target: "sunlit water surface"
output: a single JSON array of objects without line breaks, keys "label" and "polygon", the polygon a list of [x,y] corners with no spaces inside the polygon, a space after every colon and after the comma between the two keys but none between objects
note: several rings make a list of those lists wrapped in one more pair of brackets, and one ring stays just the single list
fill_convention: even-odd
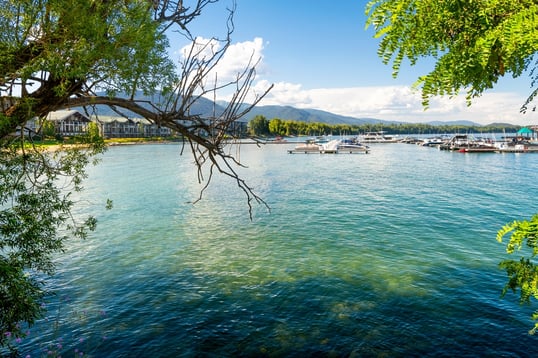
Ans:
[{"label": "sunlit water surface", "polygon": [[[90,169],[84,192],[78,196],[77,215],[95,214],[100,223],[88,240],[69,242],[67,251],[58,258],[58,274],[49,282],[58,295],[49,301],[49,317],[35,326],[21,344],[21,353],[36,356],[59,353],[65,356],[88,354],[97,357],[260,356],[535,356],[538,352],[538,337],[528,336],[533,308],[519,305],[515,294],[500,298],[506,275],[496,265],[506,257],[503,245],[495,242],[496,230],[513,219],[527,219],[538,210],[538,154],[463,154],[404,144],[373,145],[368,155],[287,155],[290,145],[242,146],[239,159],[249,167],[239,172],[272,210],[254,204],[251,222],[246,199],[233,180],[217,175],[201,201],[192,206],[201,189],[189,154],[180,156],[180,145],[150,145],[111,147],[99,165]],[[114,201],[113,210],[105,210],[106,198]]]}]

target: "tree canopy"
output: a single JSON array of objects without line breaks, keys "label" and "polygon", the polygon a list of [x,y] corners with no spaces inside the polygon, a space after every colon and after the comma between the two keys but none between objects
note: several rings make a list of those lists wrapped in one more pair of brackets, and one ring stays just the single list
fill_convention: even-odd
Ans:
[{"label": "tree canopy", "polygon": [[[211,158],[222,156],[232,161],[220,148],[232,123],[252,107],[237,106],[247,95],[254,76],[257,59],[253,59],[236,78],[228,83],[211,84],[214,78],[207,78],[225,53],[231,42],[234,7],[230,9],[227,33],[221,38],[217,37],[204,41],[190,32],[187,26],[208,6],[218,0],[166,1],[132,0],[82,0],[28,1],[0,0],[0,25],[11,30],[0,33],[0,95],[1,105],[0,138],[6,138],[31,117],[41,118],[51,111],[68,108],[81,107],[94,114],[98,105],[110,105],[122,116],[126,109],[162,126],[166,126],[183,135],[195,149],[198,164],[207,160],[217,166]],[[199,114],[191,112],[192,104],[202,96],[214,97],[214,93],[224,88],[233,88],[235,92],[229,105],[222,113],[215,113],[214,118],[200,118]],[[176,63],[168,55],[169,36],[180,36],[191,41],[191,46]],[[156,97],[151,103],[135,100],[138,92]],[[253,107],[266,92],[256,97]],[[220,168],[231,175],[230,168]]]},{"label": "tree canopy", "polygon": [[250,134],[257,136],[258,135],[265,135],[269,134],[269,122],[264,115],[258,115],[251,119],[248,124]]},{"label": "tree canopy", "polygon": [[[538,267],[534,262],[538,252],[538,213],[529,220],[516,220],[504,226],[497,234],[497,241],[502,242],[505,236],[510,236],[505,248],[510,255],[522,250],[525,252],[529,249],[528,257],[522,257],[518,260],[508,259],[502,261],[499,266],[506,271],[509,279],[503,290],[503,296],[509,291],[515,292],[520,291],[520,304],[530,303],[531,298],[538,299]],[[533,335],[538,328],[538,323],[536,323],[533,329],[529,330]],[[538,320],[538,309],[533,315],[533,320]]]},{"label": "tree canopy", "polygon": [[531,92],[522,108],[523,112],[538,92],[535,54],[538,49],[538,3],[533,0],[484,0],[472,1],[462,0],[448,1],[426,0],[374,0],[367,3],[366,12],[368,17],[367,26],[373,27],[376,37],[380,38],[378,53],[385,64],[392,63],[393,75],[397,75],[404,60],[408,60],[412,66],[425,57],[435,57],[435,66],[429,73],[419,77],[416,84],[421,90],[424,104],[427,105],[430,98],[436,95],[454,95],[465,89],[468,101],[494,86],[500,77],[510,74],[515,77],[528,73],[531,78]]},{"label": "tree canopy", "polygon": [[516,133],[520,127],[515,125],[502,125],[504,124],[483,126],[455,125],[450,124],[442,125],[436,125],[421,123],[386,123],[382,122],[378,123],[352,124],[332,124],[317,122],[307,122],[275,118],[268,120],[263,115],[258,115],[249,122],[249,128],[252,135],[295,136],[305,135],[310,136],[333,135],[356,135],[367,132],[385,131],[391,134],[406,135],[418,134],[423,135],[455,134],[460,133],[482,133],[486,134],[497,133]]},{"label": "tree canopy", "polygon": [[[235,5],[232,0],[226,19],[227,32],[204,41],[189,30],[190,23],[217,0],[0,0],[0,91],[0,347],[9,345],[9,338],[24,334],[19,323],[33,323],[43,312],[40,301],[45,293],[43,283],[37,278],[54,272],[53,254],[63,249],[66,238],[76,235],[83,237],[95,226],[96,220],[90,217],[82,222],[76,222],[70,214],[74,204],[70,191],[81,190],[86,168],[105,147],[95,127],[90,126],[87,135],[70,140],[77,145],[57,151],[45,151],[34,142],[35,134],[25,126],[32,119],[42,126],[41,135],[51,132],[46,117],[51,111],[79,107],[90,116],[98,115],[98,105],[107,105],[123,117],[129,111],[158,125],[167,127],[182,135],[194,158],[199,180],[208,186],[213,172],[219,172],[232,178],[245,193],[250,209],[253,202],[264,203],[236,173],[236,165],[242,165],[224,146],[232,139],[235,121],[249,111],[267,92],[259,93],[250,106],[241,105],[248,93],[255,74],[255,58],[229,82],[216,81],[214,70],[231,43]],[[216,97],[217,90],[232,89],[232,99],[223,111],[206,118],[192,112],[192,106],[201,96]],[[191,44],[176,61],[169,57],[169,36],[180,36]],[[140,101],[135,97],[139,92],[153,97],[152,101]]]},{"label": "tree canopy", "polygon": [[[501,77],[510,74],[515,77],[528,74],[531,81],[531,92],[521,109],[524,113],[538,93],[538,72],[535,55],[538,50],[538,3],[534,0],[459,0],[449,1],[427,0],[372,0],[366,5],[367,25],[374,28],[376,37],[380,38],[378,53],[386,64],[391,63],[396,77],[404,60],[408,60],[414,66],[422,57],[434,57],[435,65],[432,71],[418,78],[416,85],[421,88],[423,101],[426,107],[430,98],[437,95],[457,95],[461,89],[466,91],[468,102],[494,86]],[[529,220],[517,220],[504,226],[498,233],[497,238],[500,242],[510,234],[506,249],[507,253],[514,254],[527,246],[531,251],[517,260],[505,259],[499,266],[506,271],[509,280],[502,293],[520,290],[520,302],[527,303],[532,298],[538,299],[538,270],[535,261],[538,250],[537,240],[538,234],[537,215]],[[532,317],[538,320],[538,311]],[[538,323],[531,332],[538,328]]]}]

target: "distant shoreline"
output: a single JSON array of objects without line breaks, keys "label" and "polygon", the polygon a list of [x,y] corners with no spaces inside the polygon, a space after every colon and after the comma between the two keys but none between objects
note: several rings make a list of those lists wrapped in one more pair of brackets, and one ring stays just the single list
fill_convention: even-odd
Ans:
[{"label": "distant shoreline", "polygon": [[[161,139],[151,140],[139,140],[133,137],[131,141],[127,138],[115,138],[113,139],[105,139],[105,146],[107,147],[141,145],[170,144],[185,144],[189,141],[179,140]],[[243,138],[243,139],[224,141],[223,143],[227,145],[249,145],[286,144],[294,144],[297,142],[285,140],[278,140],[262,139],[256,140],[249,138]],[[56,143],[54,144],[37,144],[36,146],[42,150],[52,152],[77,146],[84,146],[84,144],[68,144]]]}]

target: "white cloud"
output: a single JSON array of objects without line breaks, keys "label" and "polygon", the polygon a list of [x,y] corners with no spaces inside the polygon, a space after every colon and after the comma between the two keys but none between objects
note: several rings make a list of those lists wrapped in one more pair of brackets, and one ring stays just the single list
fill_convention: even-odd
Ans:
[{"label": "white cloud", "polygon": [[519,109],[525,98],[512,93],[486,93],[481,98],[475,99],[469,108],[463,95],[452,98],[446,97],[438,97],[431,100],[428,110],[423,108],[420,93],[413,91],[409,86],[390,86],[368,87],[303,89],[298,84],[277,83],[274,88],[261,104],[271,104],[290,105],[300,108],[309,108],[318,109],[342,115],[360,118],[373,118],[409,122],[447,121],[468,120],[483,124],[487,124],[495,122],[505,122],[522,125],[538,123],[538,113],[530,112],[525,115],[520,114]]},{"label": "white cloud", "polygon": [[214,71],[219,72],[219,76],[229,79],[235,78],[240,73],[244,71],[248,66],[252,67],[257,62],[263,60],[263,42],[262,38],[256,38],[252,41],[248,41],[234,44],[232,44],[228,49],[225,55]]},{"label": "white cloud", "polygon": [[[262,61],[263,57],[263,38],[256,38],[252,41],[248,41],[232,44],[229,46],[224,55],[206,77],[208,81],[213,81],[217,80],[217,85],[221,85],[233,81],[247,69]],[[180,61],[185,61],[189,56],[202,61],[207,61],[222,48],[222,43],[214,39],[206,39],[198,36],[194,42],[187,45],[180,49]]]},{"label": "white cloud", "polygon": [[[312,104],[313,105],[310,93],[301,89],[301,84],[294,84],[282,82],[274,83],[273,87],[261,104],[287,105],[302,108],[308,107],[313,109]],[[255,87],[256,89],[256,93],[260,93],[263,89],[267,89],[271,84],[267,80],[257,81]]]},{"label": "white cloud", "polygon": [[[525,125],[538,123],[538,113],[533,112],[523,115],[519,113],[519,109],[525,98],[514,93],[489,92],[474,101],[469,108],[463,95],[452,98],[442,97],[432,99],[427,110],[423,108],[420,93],[407,86],[383,86],[303,89],[301,84],[285,82],[276,82],[269,93],[260,104],[265,105],[286,105],[302,108],[318,109],[342,115],[360,118],[373,118],[398,121],[415,122],[470,120],[482,124],[497,122],[504,122]],[[224,56],[214,70],[220,82],[233,80],[250,64],[259,60],[257,78],[251,89],[251,97],[246,100],[252,104],[254,96],[262,94],[272,84],[264,78],[266,66],[263,62],[264,41],[261,37],[253,40],[232,44]],[[208,55],[207,50],[219,50],[221,45],[213,40],[199,39],[198,42],[205,44],[210,43],[200,55]],[[230,93],[219,93],[218,100],[230,100]],[[214,79],[215,75],[210,75],[209,79]]]}]

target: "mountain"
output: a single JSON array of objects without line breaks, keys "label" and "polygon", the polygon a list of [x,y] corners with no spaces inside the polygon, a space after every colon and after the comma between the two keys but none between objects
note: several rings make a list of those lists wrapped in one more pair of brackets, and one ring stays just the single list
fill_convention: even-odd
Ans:
[{"label": "mountain", "polygon": [[[390,121],[373,118],[359,118],[339,115],[321,110],[311,109],[300,109],[289,106],[282,106],[270,105],[268,106],[258,106],[252,109],[242,120],[249,121],[257,115],[262,115],[269,119],[278,118],[284,120],[293,120],[305,122],[319,122],[332,125],[339,124],[345,124],[356,125],[381,123],[382,124],[403,124],[407,122],[399,121]],[[483,125],[470,121],[462,120],[456,121],[434,121],[425,123],[433,126],[446,125],[481,126]],[[225,105],[221,101],[220,105]]]},{"label": "mountain", "polygon": [[289,106],[284,106],[269,105],[265,106],[256,106],[241,120],[248,121],[258,115],[262,115],[269,119],[278,118],[284,120],[292,120],[304,122],[317,122],[331,124],[345,124],[356,125],[378,123],[396,123],[394,122],[371,118],[357,118],[348,116],[344,116],[320,110],[312,109],[300,109]]},{"label": "mountain", "polygon": [[495,122],[487,125],[487,126],[498,127],[514,128],[519,129],[521,126],[508,123],[503,123]]},{"label": "mountain", "polygon": [[[339,124],[359,125],[366,124],[375,124],[379,123],[384,124],[405,123],[407,122],[389,121],[373,118],[358,118],[340,115],[325,111],[314,109],[301,109],[290,106],[267,105],[265,106],[257,106],[239,120],[244,122],[248,122],[257,115],[262,115],[269,120],[275,118],[305,122],[318,122],[332,125]],[[226,102],[218,101],[215,103],[208,99],[201,97],[191,108],[191,115],[198,115],[202,118],[217,115],[223,112],[227,104]],[[444,121],[434,121],[425,123],[431,125],[453,125],[476,126],[482,126],[482,125],[466,120],[442,122]],[[99,116],[117,116],[119,115],[107,106],[97,106]],[[158,95],[149,97],[145,96],[140,93],[135,97],[141,101],[158,103],[159,99]],[[121,109],[120,112],[130,117],[136,118],[140,116]],[[244,104],[243,108],[249,105]],[[149,107],[149,103],[144,105]]]},{"label": "mountain", "polygon": [[470,121],[466,120],[459,120],[455,121],[433,121],[425,123],[433,126],[446,125],[451,125],[470,126],[482,126],[482,125],[475,122]]},{"label": "mountain", "polygon": [[[215,113],[218,115],[224,111],[224,107],[205,98],[201,98],[192,106],[190,111],[191,115],[197,115],[202,118],[207,117],[211,117]],[[135,97],[136,101],[140,101],[142,107],[149,109],[153,109],[149,102],[158,106],[162,98],[157,94],[153,96],[146,96],[139,92]],[[96,107],[98,116],[119,116],[121,115],[108,106],[102,105],[98,105]],[[130,118],[139,118],[140,115],[121,108],[117,108],[118,112]],[[129,96],[119,94],[118,97],[127,98]],[[76,110],[82,111],[82,108],[72,108]],[[101,93],[97,95],[104,96],[107,94]]]},{"label": "mountain", "polygon": [[[306,122],[317,122],[331,124],[347,124],[356,125],[376,123],[396,123],[393,122],[370,118],[357,118],[339,115],[321,110],[311,109],[300,109],[290,106],[285,106],[270,105],[266,106],[257,106],[239,120],[241,121],[248,122],[257,115],[262,115],[268,119],[278,118],[284,120],[290,120]],[[202,97],[196,101],[191,108],[191,114],[202,117],[210,117],[222,113],[228,103],[222,101],[214,103],[210,100]],[[116,112],[107,106],[97,106],[97,114],[103,116],[119,116]],[[160,97],[156,96],[149,97],[139,94],[136,97],[137,100],[143,101],[143,105],[149,108],[149,104],[144,103],[149,102],[158,103]],[[135,118],[140,116],[120,108],[120,112],[130,117]],[[247,104],[243,104],[243,108],[246,108]]]}]

